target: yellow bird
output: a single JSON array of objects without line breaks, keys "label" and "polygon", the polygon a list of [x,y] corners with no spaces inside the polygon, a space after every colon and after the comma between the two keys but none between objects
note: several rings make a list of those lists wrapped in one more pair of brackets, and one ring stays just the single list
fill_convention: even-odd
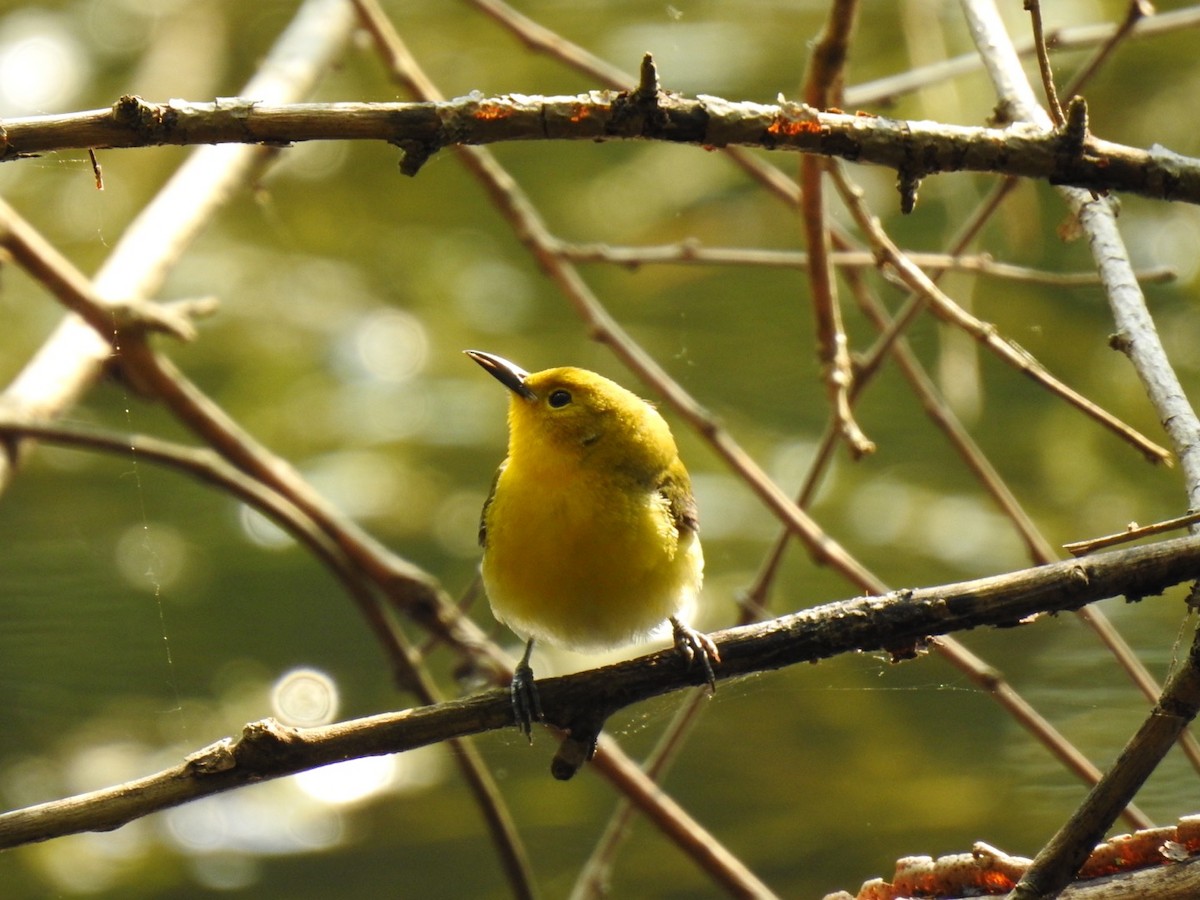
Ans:
[{"label": "yellow bird", "polygon": [[468,349],[464,352],[510,390],[508,455],[498,469],[482,513],[479,536],[483,549],[482,578],[495,617],[528,642],[513,676],[512,693],[517,725],[528,735],[541,712],[529,660],[535,640],[574,650],[599,651],[640,640],[666,621],[671,623],[676,647],[688,662],[699,660],[711,688],[715,683],[711,663],[721,661],[715,644],[678,617],[695,602],[702,583],[703,557],[697,531],[697,512],[690,481],[667,423],[651,404],[599,374],[567,366],[531,373],[496,355]]}]

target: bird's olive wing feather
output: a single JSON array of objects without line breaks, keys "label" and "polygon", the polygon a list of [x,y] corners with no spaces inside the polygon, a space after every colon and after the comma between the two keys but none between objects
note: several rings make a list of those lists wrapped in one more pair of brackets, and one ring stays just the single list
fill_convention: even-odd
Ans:
[{"label": "bird's olive wing feather", "polygon": [[507,464],[507,460],[497,468],[492,480],[487,498],[484,503],[481,512],[478,534],[479,546],[486,549],[487,523],[488,510],[494,498],[499,479]]},{"label": "bird's olive wing feather", "polygon": [[677,457],[664,474],[657,487],[658,491],[668,502],[674,525],[680,533],[698,533],[698,512],[691,486],[690,478],[681,461]]}]

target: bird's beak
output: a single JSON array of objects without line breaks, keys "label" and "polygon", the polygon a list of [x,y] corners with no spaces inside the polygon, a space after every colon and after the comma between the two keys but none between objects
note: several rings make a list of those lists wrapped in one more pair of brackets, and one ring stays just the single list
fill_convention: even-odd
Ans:
[{"label": "bird's beak", "polygon": [[529,400],[536,399],[536,395],[525,383],[529,373],[515,364],[497,355],[475,350],[465,350],[464,353],[470,357],[506,387],[519,396]]}]

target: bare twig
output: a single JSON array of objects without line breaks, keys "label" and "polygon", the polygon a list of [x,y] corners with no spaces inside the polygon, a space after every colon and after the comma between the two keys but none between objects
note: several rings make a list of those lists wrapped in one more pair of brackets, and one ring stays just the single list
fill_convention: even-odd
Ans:
[{"label": "bare twig", "polygon": [[[578,243],[556,240],[555,251],[572,262],[605,263],[634,269],[650,265],[687,265],[748,266],[805,269],[809,263],[808,254],[801,251],[773,250],[749,247],[707,247],[694,240],[686,240],[673,244],[638,246],[621,246],[599,243]],[[934,272],[950,271],[968,273],[1019,283],[1063,287],[1095,286],[1101,282],[1095,271],[1061,272],[1038,269],[996,261],[988,253],[962,254],[905,251],[906,255],[924,270]],[[828,260],[836,269],[860,269],[877,268],[878,262],[870,252],[857,250],[832,250]],[[1170,266],[1153,266],[1137,271],[1139,282],[1160,284],[1174,282],[1177,272]]]},{"label": "bare twig", "polygon": [[1189,514],[1141,527],[1132,522],[1125,531],[1063,545],[1072,556],[1079,556],[1146,537],[1193,525],[1200,521],[1200,513]]},{"label": "bare twig", "polygon": [[[831,413],[838,432],[855,458],[874,452],[875,446],[862,431],[854,417],[849,399],[853,378],[848,342],[843,325],[836,284],[829,257],[831,251],[829,231],[827,227],[823,186],[825,161],[814,154],[804,154],[800,159],[801,223],[809,256],[808,279],[816,325],[818,355]],[[830,7],[824,28],[810,58],[804,89],[805,102],[810,108],[827,109],[840,103],[846,58],[858,11],[858,0],[836,0]]]},{"label": "bare twig", "polygon": [[1043,29],[1040,0],[1024,0],[1024,8],[1030,13],[1034,45],[1051,119],[1055,127],[1061,127],[1065,120],[1054,81],[1053,70],[1050,60]]},{"label": "bare twig", "polygon": [[93,173],[96,189],[100,191],[104,190],[104,185],[102,169],[95,151],[93,148],[88,148],[88,153]]},{"label": "bare twig", "polygon": [[[1093,55],[1072,78],[1064,92],[1069,97],[1076,95],[1092,78],[1108,60],[1118,47],[1128,39],[1143,32],[1140,26],[1144,25],[1146,18],[1155,15],[1155,10],[1149,0],[1129,0],[1126,16],[1107,39],[1101,43]],[[1154,21],[1159,22],[1180,12],[1191,13],[1200,23],[1200,9],[1190,9],[1155,17]]]},{"label": "bare twig", "polygon": [[[50,421],[41,421],[0,414],[0,433],[6,441],[23,438],[64,446],[95,450],[127,458],[131,455],[138,459],[176,470],[213,486],[253,508],[271,520],[303,546],[339,580],[350,595],[367,607],[374,606],[369,586],[331,540],[302,511],[279,494],[230,465],[211,449],[184,445],[141,434],[111,432]],[[380,638],[390,632],[385,628]]]},{"label": "bare twig", "polygon": [[489,16],[511,32],[530,50],[549,54],[565,62],[568,66],[593,78],[600,84],[620,89],[632,86],[637,81],[632,76],[518,11],[502,0],[465,0],[470,4]]}]

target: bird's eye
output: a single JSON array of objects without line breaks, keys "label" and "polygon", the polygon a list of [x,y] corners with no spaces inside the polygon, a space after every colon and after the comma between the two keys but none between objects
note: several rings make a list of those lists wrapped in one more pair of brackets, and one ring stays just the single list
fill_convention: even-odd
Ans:
[{"label": "bird's eye", "polygon": [[554,408],[560,408],[565,406],[571,402],[571,395],[567,390],[559,389],[552,392],[548,398],[549,405]]}]

